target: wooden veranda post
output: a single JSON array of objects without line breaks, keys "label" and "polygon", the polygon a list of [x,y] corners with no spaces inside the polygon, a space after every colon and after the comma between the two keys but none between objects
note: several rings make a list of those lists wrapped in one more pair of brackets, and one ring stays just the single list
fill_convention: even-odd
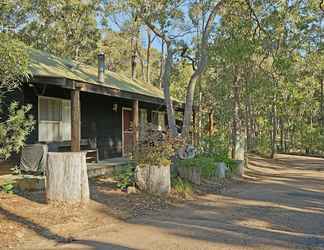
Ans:
[{"label": "wooden veranda post", "polygon": [[138,100],[134,100],[133,103],[133,135],[133,142],[134,148],[138,142],[139,138],[139,104]]},{"label": "wooden veranda post", "polygon": [[71,91],[71,151],[74,152],[80,152],[80,89],[81,88],[77,87]]}]

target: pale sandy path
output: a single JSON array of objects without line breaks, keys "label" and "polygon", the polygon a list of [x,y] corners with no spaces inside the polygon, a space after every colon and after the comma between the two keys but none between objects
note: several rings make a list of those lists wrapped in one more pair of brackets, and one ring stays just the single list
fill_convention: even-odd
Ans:
[{"label": "pale sandy path", "polygon": [[[254,156],[250,157],[249,166],[244,183],[235,184],[220,195],[210,194],[203,197],[198,201],[190,202],[175,208],[167,209],[153,216],[139,217],[125,222],[109,225],[88,232],[84,232],[77,242],[63,245],[56,245],[56,248],[79,249],[193,249],[287,249],[324,249],[324,160],[320,159],[303,157],[278,155],[275,160],[269,160]],[[44,243],[34,243],[34,248],[44,248]],[[48,248],[53,247],[53,243],[47,245]]]}]

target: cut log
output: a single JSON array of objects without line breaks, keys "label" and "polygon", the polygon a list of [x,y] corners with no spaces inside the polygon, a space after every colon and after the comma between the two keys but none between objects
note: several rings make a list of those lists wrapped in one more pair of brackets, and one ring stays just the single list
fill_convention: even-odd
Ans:
[{"label": "cut log", "polygon": [[180,167],[178,166],[177,168],[179,176],[182,178],[187,180],[194,184],[199,185],[201,185],[201,168],[197,167]]},{"label": "cut log", "polygon": [[46,170],[46,193],[48,203],[54,202],[65,203],[87,203],[89,200],[89,186],[88,181],[86,160],[86,156],[85,152],[52,152],[48,154],[48,158]]},{"label": "cut log", "polygon": [[154,194],[160,194],[169,193],[171,188],[170,170],[170,166],[154,166],[147,165],[143,166],[137,166],[135,170],[135,178],[137,187],[141,190],[144,191]]},{"label": "cut log", "polygon": [[236,160],[237,168],[235,169],[237,169],[235,174],[240,177],[243,177],[244,174],[245,162],[244,160]]},{"label": "cut log", "polygon": [[216,176],[217,178],[222,179],[226,177],[226,173],[229,169],[228,168],[224,162],[220,162],[216,163]]}]

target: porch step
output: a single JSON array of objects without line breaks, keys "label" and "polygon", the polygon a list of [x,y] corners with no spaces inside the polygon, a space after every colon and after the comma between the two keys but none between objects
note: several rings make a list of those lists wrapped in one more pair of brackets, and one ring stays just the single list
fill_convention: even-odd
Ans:
[{"label": "porch step", "polygon": [[115,170],[119,168],[123,167],[130,163],[131,162],[127,159],[123,158],[114,158],[108,160],[97,162],[99,163],[87,163],[87,169],[88,177],[91,178],[101,176],[112,176],[114,171]]}]

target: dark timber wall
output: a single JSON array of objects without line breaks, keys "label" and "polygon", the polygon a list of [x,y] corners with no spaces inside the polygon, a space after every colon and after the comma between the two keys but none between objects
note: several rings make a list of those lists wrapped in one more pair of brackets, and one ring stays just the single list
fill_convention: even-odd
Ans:
[{"label": "dark timber wall", "polygon": [[[81,92],[80,96],[81,106],[81,139],[96,138],[99,155],[99,159],[102,160],[109,158],[122,156],[122,107],[132,107],[132,100],[125,99],[101,95],[89,93]],[[33,131],[28,138],[27,143],[36,143],[38,140],[38,95],[61,98],[66,99],[70,99],[70,90],[50,85],[49,85],[44,89],[40,86],[37,88],[26,86],[22,89],[24,93],[23,97],[24,103],[33,105],[30,113],[34,118],[36,122],[35,127]],[[148,112],[148,122],[151,122],[151,114],[152,110],[165,110],[164,106],[141,102],[139,102],[140,108],[145,108]],[[51,143],[50,150],[54,150],[61,143]],[[118,106],[117,111],[112,110],[115,103]]]}]

